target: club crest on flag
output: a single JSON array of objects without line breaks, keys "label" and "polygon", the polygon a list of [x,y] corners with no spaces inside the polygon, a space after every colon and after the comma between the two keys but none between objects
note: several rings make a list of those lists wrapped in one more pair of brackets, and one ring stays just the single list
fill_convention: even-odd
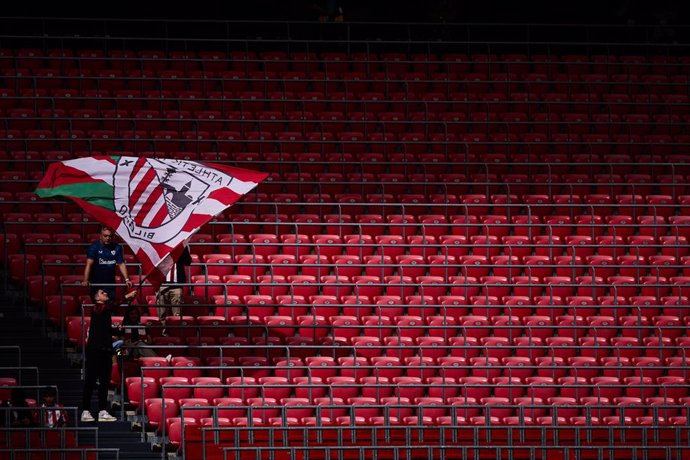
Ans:
[{"label": "club crest on flag", "polygon": [[115,183],[114,208],[123,221],[131,237],[154,242],[166,242],[178,235],[188,216],[209,190],[210,184],[201,177],[183,168],[179,168],[171,161],[146,158],[121,157],[117,163],[114,178]]}]

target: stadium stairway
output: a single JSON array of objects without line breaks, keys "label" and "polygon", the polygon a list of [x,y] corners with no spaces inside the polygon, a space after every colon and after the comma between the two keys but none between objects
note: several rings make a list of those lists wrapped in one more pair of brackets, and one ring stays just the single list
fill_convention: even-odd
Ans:
[{"label": "stadium stairway", "polygon": [[[64,351],[63,340],[56,334],[44,332],[43,321],[39,312],[33,311],[31,307],[24,307],[22,296],[11,291],[0,293],[0,347],[15,346],[20,347],[21,367],[34,367],[38,369],[38,382],[30,382],[29,385],[56,385],[58,389],[59,401],[67,407],[76,407],[80,404],[82,388],[81,368],[70,360]],[[136,459],[161,458],[161,453],[152,451],[152,443],[142,440],[142,432],[133,431],[130,420],[98,424],[98,448],[119,448],[119,457],[114,453],[101,453],[98,459]],[[0,367],[9,367],[18,366],[16,353],[4,347],[0,352]],[[121,416],[117,406],[112,411],[114,415]]]}]

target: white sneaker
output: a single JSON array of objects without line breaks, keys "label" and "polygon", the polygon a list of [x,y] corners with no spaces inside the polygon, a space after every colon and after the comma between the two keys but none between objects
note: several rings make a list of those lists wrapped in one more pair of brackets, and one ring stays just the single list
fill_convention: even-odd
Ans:
[{"label": "white sneaker", "polygon": [[165,357],[166,359],[170,364],[172,357],[172,356],[173,355],[169,354]]},{"label": "white sneaker", "polygon": [[101,422],[112,422],[117,421],[117,418],[108,413],[106,410],[101,410],[98,415],[98,421]]},{"label": "white sneaker", "polygon": [[81,422],[94,422],[95,420],[91,413],[87,410],[84,410],[81,415]]}]

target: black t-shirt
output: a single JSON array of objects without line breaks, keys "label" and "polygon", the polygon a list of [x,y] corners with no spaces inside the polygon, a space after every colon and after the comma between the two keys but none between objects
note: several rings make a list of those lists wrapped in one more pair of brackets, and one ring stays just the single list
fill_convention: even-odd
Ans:
[{"label": "black t-shirt", "polygon": [[118,330],[112,327],[112,310],[117,304],[110,302],[104,303],[96,303],[92,309],[90,317],[91,319],[86,347],[91,350],[112,351],[112,336],[117,334]]}]

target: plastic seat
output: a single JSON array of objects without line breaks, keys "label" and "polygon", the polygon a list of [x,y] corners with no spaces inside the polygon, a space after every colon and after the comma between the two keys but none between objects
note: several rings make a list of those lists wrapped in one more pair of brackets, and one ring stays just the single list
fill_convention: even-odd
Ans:
[{"label": "plastic seat", "polygon": [[552,336],[545,339],[546,344],[550,349],[547,354],[554,357],[562,359],[569,359],[575,357],[578,352],[578,348],[576,346],[576,342],[572,337],[562,336]]},{"label": "plastic seat", "polygon": [[409,337],[416,340],[426,333],[425,332],[424,323],[421,317],[415,316],[395,316],[394,320],[394,324],[397,330],[398,335],[405,337]]},{"label": "plastic seat", "polygon": [[427,269],[424,265],[425,261],[426,261],[424,257],[420,255],[403,255],[395,257],[396,262],[399,266],[399,272],[401,275],[408,276],[414,279],[427,273]]},{"label": "plastic seat", "polygon": [[301,316],[297,318],[298,332],[299,336],[305,339],[309,339],[315,342],[324,337],[328,334],[328,329],[326,326],[326,321],[323,316],[307,315],[305,316]]},{"label": "plastic seat", "polygon": [[622,396],[613,399],[613,403],[617,406],[616,415],[619,415],[632,418],[632,419],[646,415],[646,407],[642,403],[642,399],[638,397]]},{"label": "plastic seat", "polygon": [[333,257],[341,255],[344,249],[340,235],[321,235],[313,235],[314,248],[315,254],[324,255],[328,257]]},{"label": "plastic seat", "polygon": [[286,234],[280,235],[280,239],[282,244],[282,254],[293,256],[296,258],[300,258],[311,253],[311,247],[309,246],[310,240],[309,235],[302,233],[297,234]]},{"label": "plastic seat", "polygon": [[596,358],[587,356],[573,356],[568,358],[569,365],[572,366],[572,375],[576,377],[592,378],[599,375],[599,370],[595,367],[598,366],[598,362]]},{"label": "plastic seat", "polygon": [[372,376],[391,380],[395,377],[400,377],[403,373],[403,368],[402,363],[398,357],[392,356],[375,356],[371,358],[371,363],[373,367],[372,372]]},{"label": "plastic seat", "polygon": [[[416,281],[419,293],[423,298],[429,297],[431,301],[439,297],[446,295],[448,287],[447,288],[446,278],[442,276],[417,276]],[[430,309],[426,309],[427,313],[431,311]],[[412,304],[408,300],[408,305]]]},{"label": "plastic seat", "polygon": [[554,397],[558,394],[558,387],[555,383],[553,377],[536,376],[525,378],[526,388],[526,397],[538,399],[545,401],[549,398]]},{"label": "plastic seat", "polygon": [[125,382],[127,390],[127,396],[130,403],[136,408],[140,408],[142,405],[144,400],[158,396],[160,389],[158,382],[154,377],[126,377]]},{"label": "plastic seat", "polygon": [[449,340],[457,336],[457,322],[454,316],[442,316],[438,315],[436,316],[431,316],[427,317],[427,322],[429,337],[440,337]]},{"label": "plastic seat", "polygon": [[179,400],[180,413],[185,417],[190,417],[191,419],[198,420],[206,417],[210,417],[212,413],[212,409],[207,407],[201,407],[210,405],[208,398],[183,398]]},{"label": "plastic seat", "polygon": [[169,376],[159,378],[159,383],[161,390],[161,395],[166,398],[170,398],[179,404],[181,399],[190,398],[192,395],[192,388],[190,385],[190,381],[188,377],[180,376]]},{"label": "plastic seat", "polygon": [[470,366],[468,360],[462,356],[440,356],[437,362],[440,367],[438,370],[439,376],[445,379],[454,379],[459,380],[470,375]]},{"label": "plastic seat", "polygon": [[[353,294],[353,287],[349,277],[340,275],[327,275],[321,277],[321,288],[324,295],[333,295],[337,297],[342,297],[344,298]],[[367,296],[362,296],[359,298],[363,298]]]},{"label": "plastic seat", "polygon": [[167,418],[168,419],[179,415],[179,407],[176,401],[170,398],[161,398],[156,397],[152,398],[144,399],[144,413],[148,419],[148,421],[160,434],[162,431],[162,427],[166,425]]},{"label": "plastic seat", "polygon": [[582,348],[582,356],[592,356],[596,358],[600,358],[609,357],[611,350],[608,338],[600,336],[594,332],[590,332],[590,336],[578,338],[578,343]]},{"label": "plastic seat", "polygon": [[206,264],[206,272],[208,275],[222,277],[226,275],[234,275],[233,259],[230,254],[202,254],[202,261]]},{"label": "plastic seat", "polygon": [[321,256],[313,254],[299,255],[299,263],[301,266],[302,274],[316,277],[317,279],[321,279],[322,276],[326,276],[330,272],[330,268],[328,265],[328,258],[325,256]]},{"label": "plastic seat", "polygon": [[380,408],[376,407],[377,403],[376,399],[372,397],[354,397],[347,400],[347,401],[351,408],[353,416],[358,417],[362,417],[366,418],[380,416]]},{"label": "plastic seat", "polygon": [[360,214],[356,216],[355,221],[361,229],[362,236],[369,236],[373,238],[377,236],[383,235],[384,231],[385,231],[384,220],[380,215],[372,214]]},{"label": "plastic seat", "polygon": [[565,361],[562,357],[556,356],[543,356],[541,357],[535,357],[534,361],[537,366],[537,376],[542,377],[549,377],[553,379],[557,379],[567,375],[567,369],[565,366]]},{"label": "plastic seat", "polygon": [[[171,376],[171,369],[167,359],[163,357],[140,357],[139,360],[140,367],[142,368],[142,377],[150,377],[158,381],[163,377]],[[145,368],[151,368],[149,369],[143,369]]]},{"label": "plastic seat", "polygon": [[[438,313],[437,298],[429,295],[414,295],[405,297],[406,311],[408,315],[417,316],[424,318],[426,318],[431,315],[435,315]],[[431,279],[430,282],[438,281],[438,279]],[[420,283],[421,279],[416,281]]]},{"label": "plastic seat", "polygon": [[376,276],[354,276],[352,280],[354,284],[354,292],[359,296],[365,296],[371,298],[382,295],[383,293],[383,288],[380,277]]},{"label": "plastic seat", "polygon": [[190,380],[195,377],[199,377],[203,376],[203,370],[199,368],[203,363],[201,358],[190,356],[174,356],[170,364],[172,367],[172,377],[184,377]]},{"label": "plastic seat", "polygon": [[350,341],[354,349],[356,356],[359,357],[370,358],[376,356],[381,356],[382,352],[381,348],[382,342],[378,336],[353,336]]},{"label": "plastic seat", "polygon": [[541,357],[546,354],[546,350],[543,346],[544,340],[539,337],[522,336],[520,337],[514,337],[513,342],[514,352],[515,356],[526,356],[532,358]]},{"label": "plastic seat", "polygon": [[576,407],[578,404],[577,398],[560,396],[558,397],[552,397],[546,400],[552,407],[552,411],[553,417],[568,419],[572,417],[576,417],[580,415],[580,408]]},{"label": "plastic seat", "polygon": [[389,336],[383,338],[383,343],[386,348],[385,355],[387,356],[394,357],[401,359],[413,356],[417,354],[418,348],[416,347],[412,337],[406,336]]},{"label": "plastic seat", "polygon": [[505,397],[486,397],[479,400],[484,405],[487,416],[494,417],[498,419],[502,419],[505,417],[513,416],[514,410],[510,403],[510,399]]},{"label": "plastic seat", "polygon": [[292,377],[292,381],[294,385],[294,396],[298,398],[304,398],[310,401],[314,401],[318,398],[326,397],[327,386],[323,384],[323,379],[318,378],[307,375],[303,376]]},{"label": "plastic seat", "polygon": [[291,275],[287,278],[290,285],[291,293],[294,295],[307,297],[320,294],[316,278],[314,276],[302,275]]},{"label": "plastic seat", "polygon": [[379,313],[376,315],[366,316],[362,318],[362,326],[363,324],[362,333],[366,336],[375,336],[383,340],[383,338],[392,334],[394,329],[391,318],[387,316],[383,316]]},{"label": "plastic seat", "polygon": [[470,237],[470,242],[474,245],[473,252],[473,257],[483,257],[487,259],[500,255],[499,237],[495,235],[475,235]]},{"label": "plastic seat", "polygon": [[313,314],[327,318],[340,314],[340,305],[337,297],[333,295],[316,295],[310,297]]},{"label": "plastic seat", "polygon": [[480,276],[481,290],[481,295],[492,297],[501,298],[511,294],[511,287],[509,284],[508,278],[504,276]]},{"label": "plastic seat", "polygon": [[364,257],[365,267],[365,275],[370,276],[375,276],[383,279],[388,276],[392,276],[394,273],[393,257],[386,255],[373,255]]}]

